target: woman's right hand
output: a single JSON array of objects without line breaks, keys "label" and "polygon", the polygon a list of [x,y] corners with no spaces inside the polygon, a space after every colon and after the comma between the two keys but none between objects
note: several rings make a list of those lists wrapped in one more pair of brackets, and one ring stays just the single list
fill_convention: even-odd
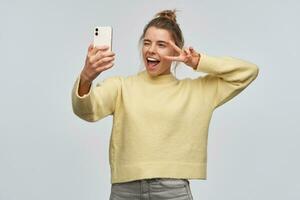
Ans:
[{"label": "woman's right hand", "polygon": [[88,48],[88,52],[86,58],[84,67],[82,71],[81,72],[80,76],[83,81],[86,82],[92,83],[93,80],[102,72],[112,67],[114,64],[113,62],[115,58],[115,54],[111,51],[107,51],[109,47],[104,45],[102,46],[93,47],[93,44],[90,44]]}]

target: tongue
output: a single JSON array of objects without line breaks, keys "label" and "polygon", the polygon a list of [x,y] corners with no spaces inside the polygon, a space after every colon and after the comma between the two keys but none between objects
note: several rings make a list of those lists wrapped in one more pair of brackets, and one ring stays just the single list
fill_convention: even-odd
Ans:
[{"label": "tongue", "polygon": [[151,67],[153,67],[159,63],[159,61],[151,61],[147,64]]}]

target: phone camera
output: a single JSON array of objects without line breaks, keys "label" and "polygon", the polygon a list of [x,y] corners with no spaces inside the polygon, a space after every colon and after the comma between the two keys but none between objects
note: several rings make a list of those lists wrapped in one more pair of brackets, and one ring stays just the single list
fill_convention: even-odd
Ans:
[{"label": "phone camera", "polygon": [[95,34],[97,37],[98,33],[98,32],[96,32]]},{"label": "phone camera", "polygon": [[94,29],[97,31],[98,31],[98,28]]}]

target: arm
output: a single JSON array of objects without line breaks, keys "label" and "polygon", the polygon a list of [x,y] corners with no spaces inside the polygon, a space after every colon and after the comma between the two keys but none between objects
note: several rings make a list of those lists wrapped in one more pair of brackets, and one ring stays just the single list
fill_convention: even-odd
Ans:
[{"label": "arm", "polygon": [[80,75],[79,85],[78,90],[78,95],[81,97],[89,92],[90,88],[92,84],[92,82],[90,82],[82,77],[82,75]]},{"label": "arm", "polygon": [[[111,77],[106,79],[100,83],[98,83],[94,88],[92,84],[83,85],[86,83],[81,83],[81,79],[79,75],[74,84],[72,91],[72,105],[73,111],[78,117],[82,119],[90,122],[94,122],[114,113],[116,106],[117,101],[117,97],[120,93],[121,87],[121,77]],[[86,91],[81,91],[83,95],[79,95],[79,90],[80,84],[82,84]]]},{"label": "arm", "polygon": [[259,72],[259,68],[254,64],[240,59],[227,56],[218,56],[220,57],[206,55],[208,54],[201,53],[199,62],[194,70],[203,72],[208,73],[207,75],[198,79],[201,83],[204,89],[205,93],[213,98],[213,104],[214,108],[217,108],[237,95],[247,87],[257,77]]}]

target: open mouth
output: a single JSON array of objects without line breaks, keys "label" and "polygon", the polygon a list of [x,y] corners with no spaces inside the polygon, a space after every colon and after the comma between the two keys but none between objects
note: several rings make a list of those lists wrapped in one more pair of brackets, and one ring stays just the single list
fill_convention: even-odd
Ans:
[{"label": "open mouth", "polygon": [[147,60],[147,63],[148,67],[154,69],[152,68],[156,68],[154,67],[160,63],[160,62],[161,61],[155,58],[148,57],[146,60]]}]

